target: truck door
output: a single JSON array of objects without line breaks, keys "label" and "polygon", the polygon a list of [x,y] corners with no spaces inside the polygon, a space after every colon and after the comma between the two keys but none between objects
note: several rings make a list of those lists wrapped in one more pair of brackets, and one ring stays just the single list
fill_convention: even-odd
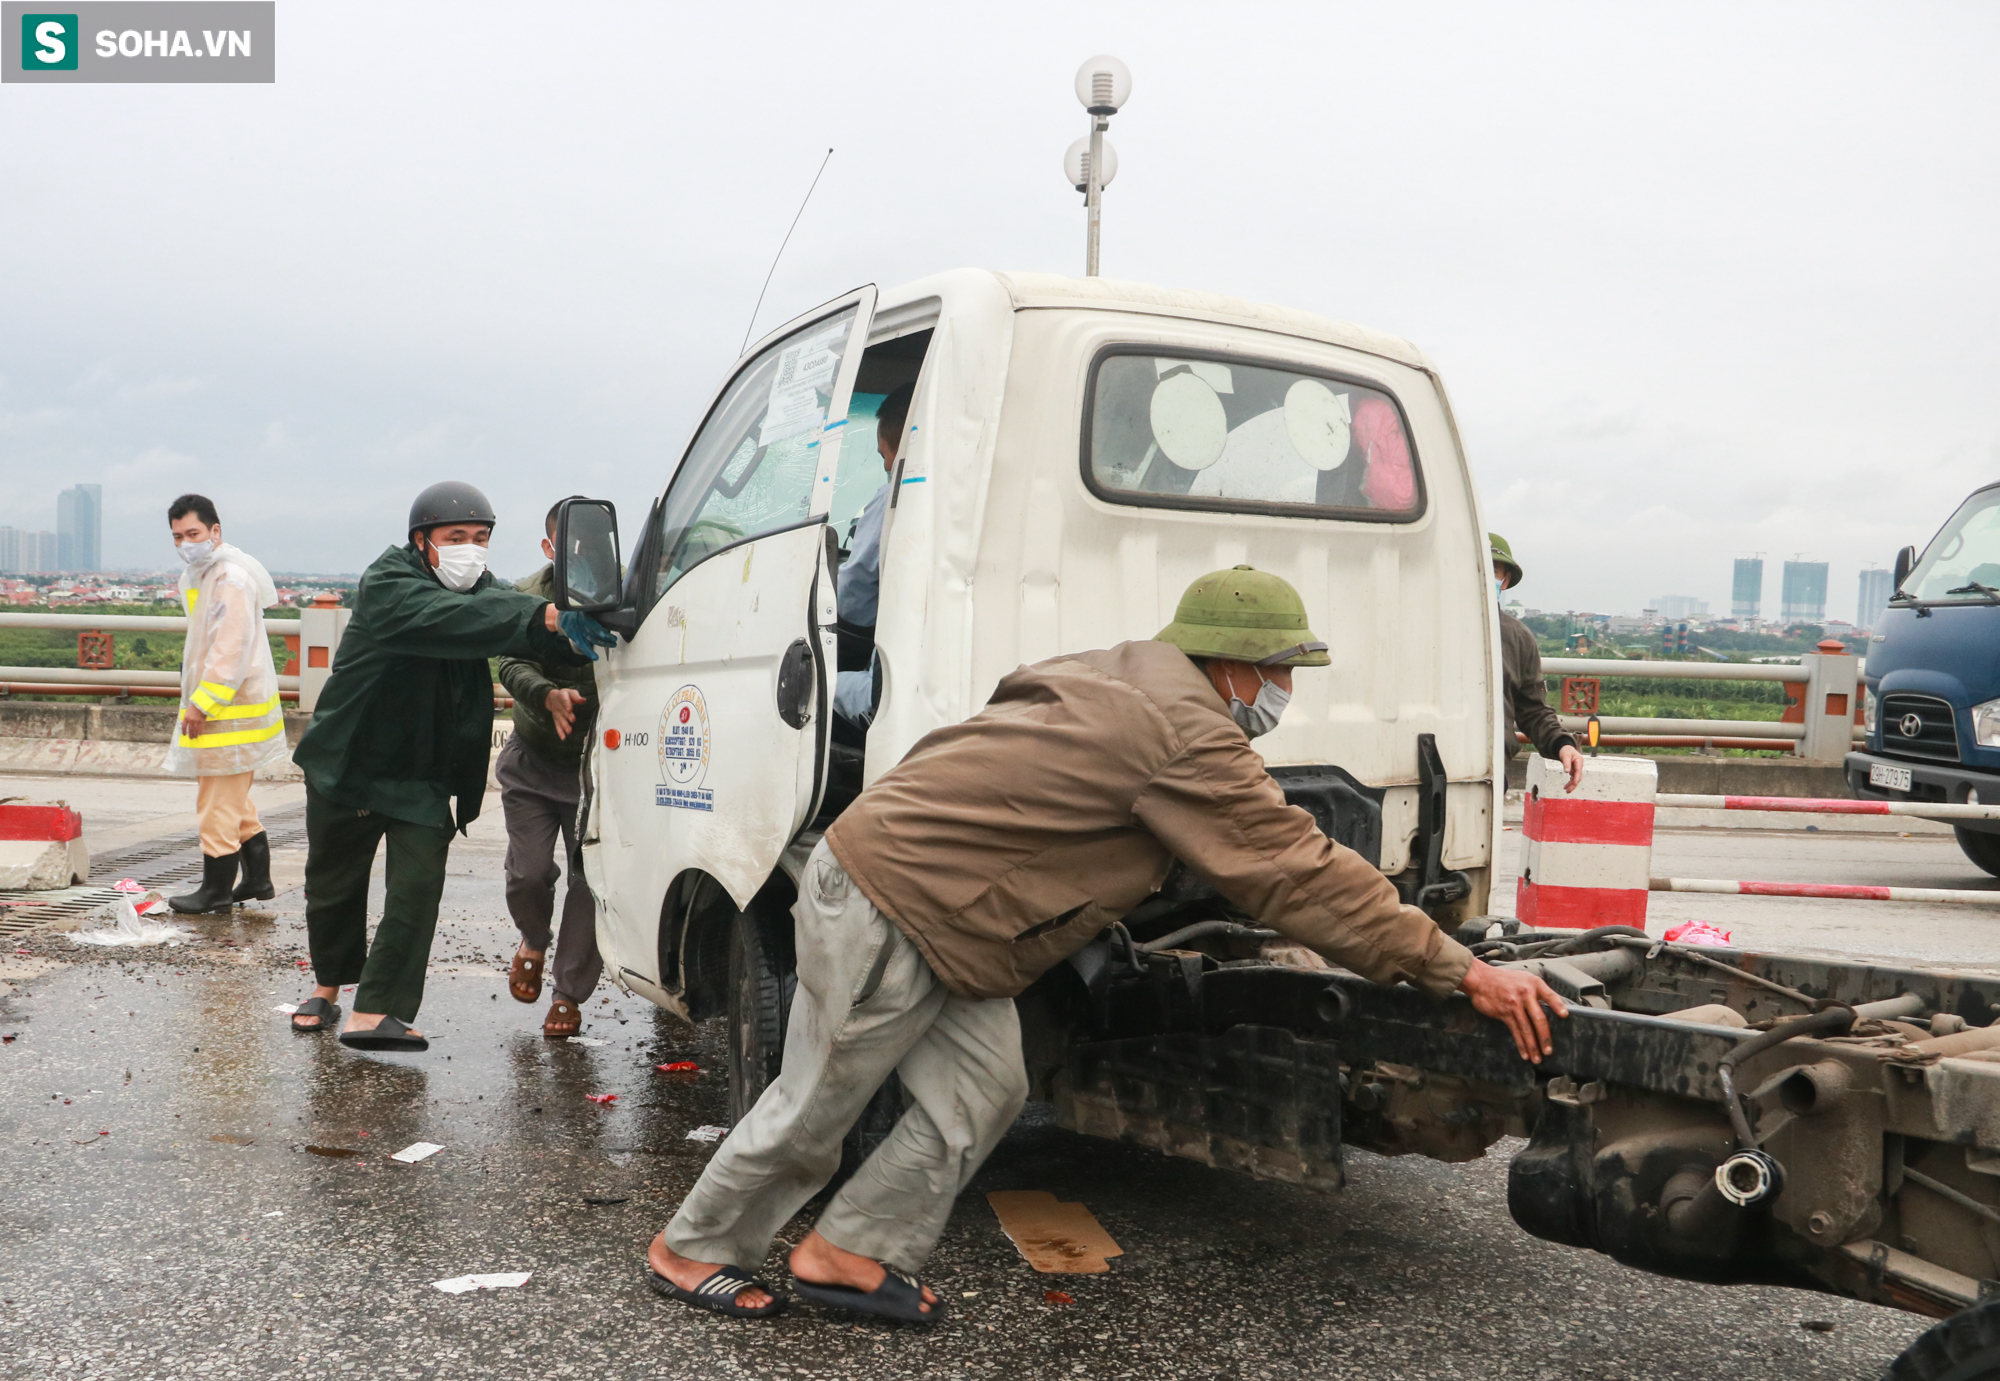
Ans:
[{"label": "truck door", "polygon": [[781,331],[747,357],[710,407],[632,557],[640,627],[600,672],[600,735],[591,759],[595,800],[584,847],[586,870],[600,901],[600,934],[609,961],[658,983],[657,933],[665,890],[686,869],[714,876],[740,906],[747,906],[814,809],[824,786],[836,605],[828,521],[849,403],[877,293],[870,286],[835,300]]}]

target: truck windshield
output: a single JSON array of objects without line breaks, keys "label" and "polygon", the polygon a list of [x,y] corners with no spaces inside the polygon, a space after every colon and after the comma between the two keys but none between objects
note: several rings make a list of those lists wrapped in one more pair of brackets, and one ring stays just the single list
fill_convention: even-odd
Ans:
[{"label": "truck windshield", "polygon": [[[840,361],[857,316],[852,307],[773,344],[742,370],[713,408],[672,482],[663,506],[661,555],[653,589],[656,598],[707,555],[734,543],[805,521],[809,514],[818,461],[818,446]],[[872,458],[865,454],[856,462],[865,468]]]},{"label": "truck windshield", "polygon": [[1409,523],[1424,509],[1421,475],[1400,409],[1389,394],[1351,381],[1238,360],[1138,353],[1136,349],[1102,355],[1094,366],[1086,415],[1085,478],[1092,491],[1111,502],[1243,512],[1288,512],[1305,516]]},{"label": "truck windshield", "polygon": [[1903,588],[1906,592],[1922,601],[1985,601],[1990,597],[1979,587],[2000,590],[2000,487],[1973,494],[1960,508],[1928,547]]}]

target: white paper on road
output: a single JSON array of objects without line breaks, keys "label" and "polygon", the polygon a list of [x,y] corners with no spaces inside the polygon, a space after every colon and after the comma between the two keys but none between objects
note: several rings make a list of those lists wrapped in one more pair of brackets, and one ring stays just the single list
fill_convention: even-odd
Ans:
[{"label": "white paper on road", "polygon": [[416,1163],[444,1149],[442,1145],[419,1141],[391,1155],[390,1159],[405,1163]]},{"label": "white paper on road", "polygon": [[288,1015],[292,1015],[296,1013],[300,1004],[278,1004],[272,1009],[276,1012]]},{"label": "white paper on road", "polygon": [[511,1288],[523,1285],[530,1277],[532,1272],[521,1272],[474,1274],[433,1282],[434,1288],[447,1293],[458,1294],[481,1289]]},{"label": "white paper on road", "polygon": [[611,1043],[606,1040],[581,1036],[571,1036],[567,1038],[569,1043],[590,1047],[606,1047]]},{"label": "white paper on road", "polygon": [[714,1125],[706,1125],[689,1130],[686,1134],[685,1139],[711,1143],[719,1141],[727,1132],[727,1128]]}]

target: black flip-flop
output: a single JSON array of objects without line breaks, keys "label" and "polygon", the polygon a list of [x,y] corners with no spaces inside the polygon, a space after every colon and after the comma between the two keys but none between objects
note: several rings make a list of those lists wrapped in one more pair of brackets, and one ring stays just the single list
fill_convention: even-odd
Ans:
[{"label": "black flip-flop", "polygon": [[923,1311],[922,1284],[917,1278],[886,1263],[880,1263],[886,1272],[884,1279],[873,1291],[862,1291],[853,1287],[817,1284],[794,1277],[794,1288],[801,1297],[821,1305],[926,1326],[934,1324],[944,1312],[942,1299],[931,1305],[928,1313]]},{"label": "black flip-flop", "polygon": [[375,1027],[367,1030],[351,1030],[341,1033],[339,1040],[344,1045],[361,1050],[417,1052],[429,1050],[429,1042],[423,1036],[413,1033],[407,1024],[392,1016],[386,1014]]},{"label": "black flip-flop", "polygon": [[[724,1264],[691,1291],[683,1289],[647,1266],[648,1282],[655,1292],[682,1303],[731,1317],[746,1318],[768,1317],[782,1311],[787,1301],[739,1267]],[[761,1307],[753,1308],[736,1305],[736,1296],[747,1288],[757,1288],[772,1296],[771,1302]]]},{"label": "black flip-flop", "polygon": [[291,1015],[295,1018],[301,1016],[317,1018],[319,1024],[315,1026],[299,1026],[295,1020],[291,1020],[292,1030],[302,1034],[316,1034],[335,1029],[343,1012],[339,1005],[315,995],[299,1005]]}]

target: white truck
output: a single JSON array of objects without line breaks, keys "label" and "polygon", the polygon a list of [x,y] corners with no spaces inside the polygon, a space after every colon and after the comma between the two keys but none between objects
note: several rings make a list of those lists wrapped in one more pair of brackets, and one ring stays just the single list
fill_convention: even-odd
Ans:
[{"label": "white truck", "polygon": [[[1029,1076],[1065,1126],[1311,1187],[1339,1187],[1343,1144],[1462,1161],[1510,1133],[1533,1138],[1512,1164],[1510,1206],[1525,1229],[1668,1275],[1799,1285],[1954,1318],[1911,1348],[1898,1376],[2000,1377],[2000,1320],[1983,1301],[2000,1268],[2000,1091],[1999,981],[1665,946],[1627,928],[1537,934],[1487,916],[1503,791],[1498,633],[1484,524],[1441,379],[1404,341],[1299,311],[1131,283],[961,269],[882,293],[868,286],[805,314],[755,345],[716,393],[621,565],[616,512],[602,501],[569,500],[558,517],[558,602],[594,612],[624,640],[598,663],[598,737],[587,759],[581,846],[607,970],[622,987],[690,1020],[728,1017],[732,1112],[747,1108],[778,1069],[792,981],[789,911],[802,862],[832,818],[927,732],[971,716],[1015,665],[1155,634],[1196,575],[1248,561],[1298,588],[1333,665],[1301,676],[1280,729],[1256,742],[1287,797],[1493,962],[1532,964],[1577,1007],[1542,1067],[1521,1063],[1502,1029],[1469,1010],[1274,956],[1271,938],[1186,872],[1019,999]],[[883,484],[890,486],[874,627],[839,622],[836,579],[857,514]],[[871,672],[874,712],[865,736],[830,709],[839,671]],[[915,391],[892,468],[874,448],[877,403],[905,383]],[[853,1135],[857,1148],[898,1111],[893,1079]]]}]

